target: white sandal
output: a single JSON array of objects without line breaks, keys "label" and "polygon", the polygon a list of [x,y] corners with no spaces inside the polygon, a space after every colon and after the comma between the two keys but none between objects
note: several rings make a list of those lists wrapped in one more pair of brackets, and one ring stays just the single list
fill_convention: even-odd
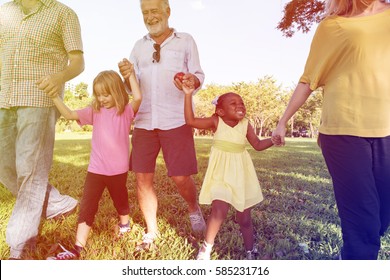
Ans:
[{"label": "white sandal", "polygon": [[211,253],[213,246],[213,244],[208,244],[205,240],[199,250],[198,254],[196,258],[196,260],[210,260]]}]

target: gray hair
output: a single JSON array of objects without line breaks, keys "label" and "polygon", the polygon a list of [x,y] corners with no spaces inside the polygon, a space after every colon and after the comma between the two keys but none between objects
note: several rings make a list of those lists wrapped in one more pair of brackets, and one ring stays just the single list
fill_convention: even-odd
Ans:
[{"label": "gray hair", "polygon": [[[159,0],[162,1],[162,2],[164,6],[164,8],[170,8],[169,1],[170,0]],[[140,4],[142,4],[142,1],[144,0],[140,0]]]}]

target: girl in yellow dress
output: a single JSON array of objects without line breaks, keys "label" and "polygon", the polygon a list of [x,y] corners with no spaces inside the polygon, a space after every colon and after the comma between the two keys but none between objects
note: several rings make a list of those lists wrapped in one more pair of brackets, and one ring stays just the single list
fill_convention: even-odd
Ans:
[{"label": "girl in yellow dress", "polygon": [[216,107],[215,114],[206,118],[195,118],[193,112],[192,103],[193,87],[184,80],[182,85],[185,96],[185,119],[187,124],[197,129],[209,129],[215,132],[213,144],[210,155],[208,168],[206,172],[199,199],[201,204],[212,204],[211,214],[208,220],[204,243],[201,247],[197,256],[198,261],[209,259],[216,235],[227,215],[230,205],[236,209],[236,214],[244,242],[245,249],[247,253],[247,259],[252,259],[256,251],[254,247],[254,232],[251,217],[251,208],[263,200],[262,193],[252,160],[245,147],[247,139],[255,150],[259,151],[267,149],[273,145],[271,139],[260,140],[251,125],[245,117],[246,109],[242,99],[238,94],[231,92],[221,95],[217,100],[213,102]]}]

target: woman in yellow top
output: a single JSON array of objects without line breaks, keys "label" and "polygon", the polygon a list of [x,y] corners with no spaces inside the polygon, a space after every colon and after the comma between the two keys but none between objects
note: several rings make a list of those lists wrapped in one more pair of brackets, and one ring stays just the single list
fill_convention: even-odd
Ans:
[{"label": "woman in yellow top", "polygon": [[314,36],[304,72],[273,135],[274,142],[283,145],[287,122],[306,100],[314,89],[322,87],[324,94],[322,117],[319,137],[324,158],[333,181],[333,185],[340,218],[343,237],[343,246],[340,257],[344,259],[377,259],[381,237],[388,228],[390,220],[390,62],[390,5],[383,0],[327,0],[327,15],[320,23]]}]

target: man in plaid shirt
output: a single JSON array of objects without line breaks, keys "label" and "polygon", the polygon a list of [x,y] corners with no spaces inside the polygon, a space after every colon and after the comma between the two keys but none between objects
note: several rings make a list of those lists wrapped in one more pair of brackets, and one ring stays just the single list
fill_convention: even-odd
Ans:
[{"label": "man in plaid shirt", "polygon": [[55,130],[55,125],[58,115],[49,95],[63,95],[65,82],[79,75],[84,69],[84,59],[79,20],[75,12],[65,5],[54,0],[15,0],[4,4],[0,8],[0,154],[0,182],[16,196],[16,202],[6,230],[6,240],[10,248],[10,259],[26,258],[23,253],[35,244],[41,217],[55,218],[75,209],[77,201],[70,196],[62,195],[47,181],[52,162]]}]

